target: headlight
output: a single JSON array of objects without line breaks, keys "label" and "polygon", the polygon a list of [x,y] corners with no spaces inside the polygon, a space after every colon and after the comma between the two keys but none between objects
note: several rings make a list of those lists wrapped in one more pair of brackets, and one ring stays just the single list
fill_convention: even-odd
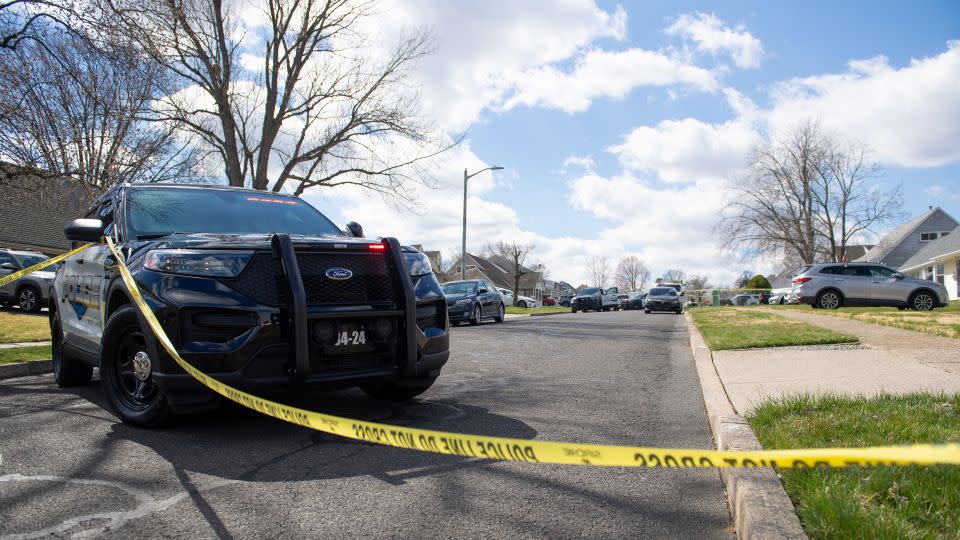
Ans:
[{"label": "headlight", "polygon": [[432,272],[432,267],[429,259],[425,254],[418,252],[412,252],[404,251],[403,254],[405,263],[409,274],[414,277],[419,277],[427,275]]},{"label": "headlight", "polygon": [[151,270],[162,272],[211,277],[235,277],[239,275],[252,257],[253,253],[244,251],[211,251],[164,249],[147,252],[144,262],[144,266]]},{"label": "headlight", "polygon": [[470,298],[464,298],[466,299],[461,299],[456,301],[454,305],[459,306],[471,304],[474,301]]}]

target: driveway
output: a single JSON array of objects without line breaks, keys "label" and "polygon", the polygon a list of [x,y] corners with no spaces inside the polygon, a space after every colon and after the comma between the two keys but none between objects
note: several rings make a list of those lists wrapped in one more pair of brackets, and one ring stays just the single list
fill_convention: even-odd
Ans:
[{"label": "driveway", "polygon": [[[49,375],[0,382],[0,535],[34,536],[75,534],[120,538],[165,536],[241,538],[282,537],[643,537],[732,538],[723,487],[716,470],[606,468],[494,462],[415,452],[355,442],[293,426],[230,405],[216,413],[186,419],[169,429],[150,431],[123,426],[106,410],[97,385],[66,391],[58,390]],[[420,400],[393,406],[375,403],[356,390],[311,397],[304,405],[332,413],[375,421],[469,433],[614,444],[711,448],[712,442],[682,317],[629,312],[560,315],[453,329],[453,358],[436,385]]]}]

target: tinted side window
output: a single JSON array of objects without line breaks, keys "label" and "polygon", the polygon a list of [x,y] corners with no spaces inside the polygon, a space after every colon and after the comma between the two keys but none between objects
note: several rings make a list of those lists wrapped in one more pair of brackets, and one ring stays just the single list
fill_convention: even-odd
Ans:
[{"label": "tinted side window", "polygon": [[0,253],[0,264],[7,263],[12,263],[15,267],[19,267],[16,260],[12,256],[7,253]]},{"label": "tinted side window", "polygon": [[838,266],[829,266],[821,269],[819,273],[824,274],[832,275],[836,275],[840,274],[840,270],[844,267]]},{"label": "tinted side window", "polygon": [[896,272],[895,270],[889,268],[877,266],[871,266],[870,269],[871,275],[874,277],[885,278],[889,278],[893,277]]}]

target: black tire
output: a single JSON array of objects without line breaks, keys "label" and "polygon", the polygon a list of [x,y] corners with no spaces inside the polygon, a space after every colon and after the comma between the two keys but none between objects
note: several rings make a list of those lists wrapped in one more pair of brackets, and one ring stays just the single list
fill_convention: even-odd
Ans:
[{"label": "black tire", "polygon": [[675,313],[679,315],[682,314],[682,310],[676,310],[676,312]]},{"label": "black tire", "polygon": [[527,302],[522,300],[517,303],[518,307],[523,308],[527,308],[528,306]]},{"label": "black tire", "polygon": [[157,427],[169,422],[173,416],[166,399],[159,387],[154,383],[152,369],[143,380],[138,377],[134,369],[134,356],[139,352],[147,352],[146,342],[135,307],[130,304],[117,310],[108,320],[101,340],[100,361],[100,374],[101,384],[108,403],[124,423],[145,427]]},{"label": "black tire", "polygon": [[42,303],[42,298],[39,289],[33,285],[24,285],[17,289],[16,300],[18,306],[23,311],[31,313],[36,313],[40,311],[43,306]]},{"label": "black tire", "polygon": [[494,319],[495,323],[500,323],[504,322],[505,318],[505,306],[501,303],[498,308],[498,314]]},{"label": "black tire", "polygon": [[830,310],[837,309],[842,306],[843,302],[842,295],[837,291],[833,289],[828,289],[821,292],[816,296],[815,304],[818,308]]},{"label": "black tire", "polygon": [[648,309],[646,309],[644,310],[645,314],[649,314],[652,312]]},{"label": "black tire", "polygon": [[914,293],[911,297],[909,303],[911,308],[917,311],[929,311],[933,310],[937,303],[937,301],[932,293],[926,290],[922,290]]},{"label": "black tire", "polygon": [[578,310],[575,308],[571,308],[571,312],[574,313],[578,313]]},{"label": "black tire", "polygon": [[394,402],[399,401],[405,401],[413,398],[421,394],[431,387],[438,377],[425,377],[427,378],[406,379],[402,379],[393,382],[364,385],[360,387],[367,394],[377,400]]},{"label": "black tire", "polygon": [[476,305],[474,309],[473,316],[469,322],[471,326],[476,326],[481,324],[482,320],[482,313],[480,305]]},{"label": "black tire", "polygon": [[51,348],[54,377],[58,386],[62,388],[90,384],[92,377],[93,367],[67,355],[63,348],[63,334],[58,320],[54,317],[50,322],[51,330]]}]

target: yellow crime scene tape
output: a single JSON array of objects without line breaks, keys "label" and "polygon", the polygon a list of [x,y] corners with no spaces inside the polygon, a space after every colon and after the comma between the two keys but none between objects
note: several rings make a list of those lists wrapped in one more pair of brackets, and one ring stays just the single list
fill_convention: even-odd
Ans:
[{"label": "yellow crime scene tape", "polygon": [[[764,467],[768,466],[802,468],[823,467],[960,464],[960,444],[922,445],[856,448],[828,448],[754,451],[727,451],[696,449],[675,449],[570,443],[465,434],[397,426],[350,419],[307,410],[271,401],[231,387],[202,372],[184,360],[177,351],[142,296],[138,287],[126,266],[124,258],[111,239],[106,237],[106,242],[118,262],[117,266],[130,295],[162,346],[181,368],[206,387],[243,406],[284,421],[342,437],[400,448],[473,458],[525,462],[622,467]],[[61,257],[65,257],[83,250],[85,246]]]},{"label": "yellow crime scene tape", "polygon": [[82,251],[88,248],[92,244],[86,244],[61,255],[45,260],[42,262],[0,278],[0,287],[4,286],[31,273],[42,269],[62,261],[69,257]]}]

